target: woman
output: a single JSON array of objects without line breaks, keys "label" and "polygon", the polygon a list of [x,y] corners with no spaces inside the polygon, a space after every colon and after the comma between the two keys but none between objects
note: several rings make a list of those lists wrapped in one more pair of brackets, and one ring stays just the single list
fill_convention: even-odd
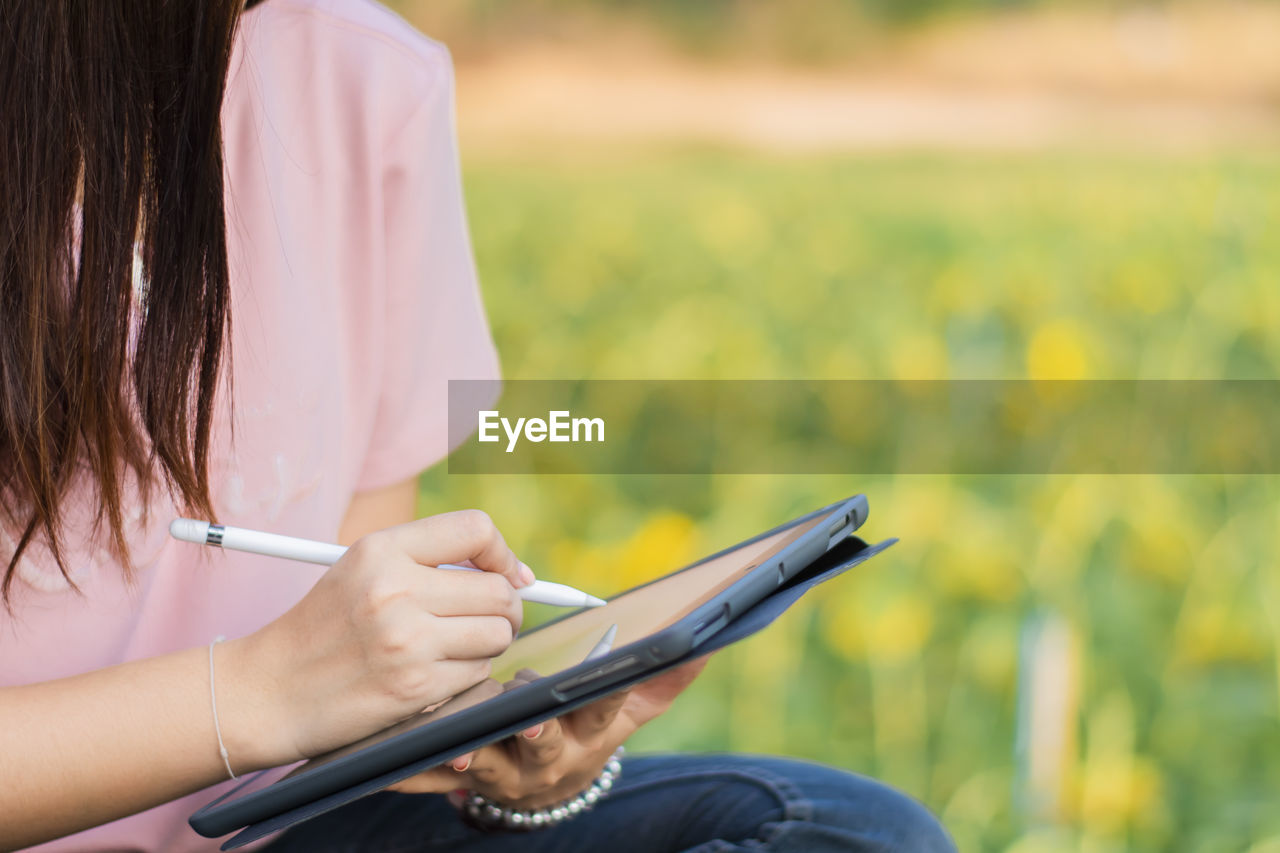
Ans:
[{"label": "woman", "polygon": [[[238,775],[315,755],[379,729],[482,680],[521,622],[517,590],[533,578],[482,512],[462,512],[413,521],[415,474],[446,453],[445,380],[497,377],[497,362],[477,292],[454,149],[451,72],[446,52],[367,0],[273,0],[244,12],[233,2],[9,0],[0,7],[0,522],[5,610],[0,657],[0,847],[58,850],[215,850],[187,828],[186,817]],[[594,810],[551,829],[517,835],[465,824],[444,792],[467,788],[515,808],[538,809],[581,792],[632,730],[661,713],[697,672],[694,665],[532,730],[289,831],[267,843],[270,850],[545,850],[610,845],[618,849],[950,849],[944,833],[918,805],[865,779],[798,762],[723,756],[627,759],[614,793]],[[166,538],[168,519],[186,513],[355,546],[327,572],[231,553],[210,555]],[[469,575],[430,567],[464,559],[485,571]]]}]

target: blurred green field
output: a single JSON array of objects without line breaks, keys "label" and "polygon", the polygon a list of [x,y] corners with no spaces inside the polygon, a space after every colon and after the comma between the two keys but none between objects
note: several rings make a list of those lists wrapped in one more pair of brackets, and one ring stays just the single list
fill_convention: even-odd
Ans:
[{"label": "blurred green field", "polygon": [[[470,505],[486,508],[539,575],[605,593],[624,588],[818,505],[862,490],[872,501],[866,537],[901,536],[902,543],[859,570],[817,590],[768,631],[721,654],[674,710],[635,738],[636,749],[755,750],[819,759],[879,777],[917,796],[940,814],[964,851],[1280,851],[1280,546],[1280,486],[1275,477],[621,477],[448,476],[441,466],[423,477],[420,510],[428,513]],[[1109,155],[895,155],[786,160],[717,151],[667,150],[600,156],[588,153],[469,164],[466,181],[474,243],[496,339],[510,378],[1271,377],[1280,363],[1280,156],[1244,155],[1188,159]],[[1021,656],[1066,723],[1018,733],[1018,703],[1034,699]],[[1065,643],[1032,645],[1025,639],[1039,619],[1058,627]]]}]

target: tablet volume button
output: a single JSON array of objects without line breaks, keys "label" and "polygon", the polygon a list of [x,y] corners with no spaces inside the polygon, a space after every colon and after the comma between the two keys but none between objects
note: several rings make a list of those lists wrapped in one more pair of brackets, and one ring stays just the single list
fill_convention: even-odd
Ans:
[{"label": "tablet volume button", "polygon": [[708,636],[716,632],[729,622],[731,611],[730,605],[726,602],[718,613],[713,617],[709,617],[695,626],[693,633],[693,642],[695,646]]},{"label": "tablet volume button", "polygon": [[634,667],[638,660],[635,655],[629,655],[595,668],[553,685],[553,692],[565,698],[571,698],[574,694],[598,686],[593,683],[605,675],[621,673]]}]

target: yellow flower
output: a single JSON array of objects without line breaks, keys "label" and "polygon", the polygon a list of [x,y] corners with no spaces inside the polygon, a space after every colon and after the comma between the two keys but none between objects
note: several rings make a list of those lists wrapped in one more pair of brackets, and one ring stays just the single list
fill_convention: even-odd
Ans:
[{"label": "yellow flower", "polygon": [[630,538],[606,551],[608,564],[603,569],[610,581],[622,589],[630,588],[681,567],[695,558],[695,525],[686,515],[664,511],[651,516]]},{"label": "yellow flower", "polygon": [[896,598],[872,612],[864,612],[868,653],[873,660],[884,663],[895,663],[907,660],[919,652],[931,633],[933,625],[933,613],[930,604],[922,599],[903,595]]},{"label": "yellow flower", "polygon": [[865,656],[866,646],[857,594],[857,590],[850,590],[840,596],[832,596],[824,600],[822,628],[828,646],[847,660],[860,660]]},{"label": "yellow flower", "polygon": [[1133,482],[1127,520],[1131,530],[1124,544],[1124,559],[1119,561],[1121,567],[1131,566],[1144,574],[1158,578],[1172,584],[1184,584],[1194,561],[1195,547],[1193,529],[1184,522],[1193,513],[1175,486],[1167,481],[1153,478],[1144,478]]},{"label": "yellow flower", "polygon": [[1085,332],[1075,324],[1066,320],[1054,320],[1039,327],[1030,339],[1027,355],[1027,369],[1030,378],[1043,380],[1084,379],[1091,375],[1094,361],[1092,354],[1093,349]]},{"label": "yellow flower", "polygon": [[1089,831],[1104,835],[1119,835],[1133,827],[1149,825],[1158,818],[1162,809],[1163,781],[1159,768],[1151,758],[1135,752],[1136,722],[1131,699],[1122,689],[1104,696],[1088,717],[1086,724],[1087,754],[1079,773],[1079,820]]},{"label": "yellow flower", "polygon": [[1156,765],[1146,757],[1126,755],[1108,755],[1089,762],[1084,775],[1080,815],[1082,823],[1094,830],[1108,834],[1121,832],[1128,826],[1145,823],[1148,815],[1159,802],[1162,786],[1162,777]]},{"label": "yellow flower", "polygon": [[1271,648],[1263,630],[1256,623],[1256,613],[1244,612],[1244,607],[1232,607],[1221,601],[1210,600],[1191,604],[1177,635],[1175,657],[1180,662],[1199,665],[1228,661],[1248,663],[1266,660],[1271,655]]}]

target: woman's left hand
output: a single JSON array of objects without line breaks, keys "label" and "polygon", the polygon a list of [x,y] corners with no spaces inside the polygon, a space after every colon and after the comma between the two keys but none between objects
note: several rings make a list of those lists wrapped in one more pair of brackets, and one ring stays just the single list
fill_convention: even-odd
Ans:
[{"label": "woman's left hand", "polygon": [[[546,721],[501,742],[458,757],[446,765],[425,772],[395,785],[395,791],[445,793],[465,787],[515,809],[537,809],[571,798],[589,786],[600,773],[614,750],[642,725],[663,713],[702,670],[708,661],[705,656],[557,718]],[[515,683],[534,680],[538,674],[525,670],[516,675]]]}]

